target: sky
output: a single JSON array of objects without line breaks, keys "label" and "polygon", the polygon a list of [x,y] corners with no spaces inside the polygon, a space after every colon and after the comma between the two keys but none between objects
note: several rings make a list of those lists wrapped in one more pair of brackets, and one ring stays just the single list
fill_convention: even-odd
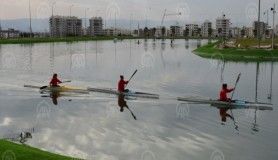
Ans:
[{"label": "sky", "polygon": [[[30,0],[31,4],[32,18],[49,18],[52,13],[52,6],[54,6],[54,15],[70,15],[70,7],[72,11],[71,15],[77,16],[83,18],[85,17],[85,11],[87,7],[87,17],[100,16],[106,19],[115,19],[113,18],[121,19],[144,20],[151,22],[152,21],[161,21],[165,9],[167,9],[166,13],[177,13],[181,12],[181,15],[166,16],[164,20],[175,20],[181,24],[190,23],[200,23],[206,20],[215,21],[216,18],[224,14],[229,18],[234,25],[251,25],[253,21],[257,19],[258,9],[258,0]],[[28,8],[29,0],[0,0],[1,3],[0,8],[0,19],[4,20],[7,19],[11,19],[28,18]],[[262,2],[262,19],[266,21],[267,17],[263,12],[272,7],[275,2],[278,4],[278,0],[261,0]],[[269,12],[269,21],[271,20],[272,16],[271,12]],[[52,5],[55,1],[56,3]]]}]

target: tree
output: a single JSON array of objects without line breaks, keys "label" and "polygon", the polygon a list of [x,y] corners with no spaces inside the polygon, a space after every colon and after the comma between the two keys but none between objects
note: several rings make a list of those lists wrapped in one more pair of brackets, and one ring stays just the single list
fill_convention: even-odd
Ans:
[{"label": "tree", "polygon": [[219,34],[222,38],[222,28],[218,28],[218,36]]},{"label": "tree", "polygon": [[201,35],[201,28],[198,28],[197,31],[197,36],[200,37]]},{"label": "tree", "polygon": [[149,30],[146,26],[144,29],[144,35],[145,39],[147,37],[149,37]]},{"label": "tree", "polygon": [[243,37],[247,34],[246,33],[245,29],[241,29],[241,37]]},{"label": "tree", "polygon": [[162,34],[161,32],[163,39],[166,33],[166,28],[163,26],[161,30]]},{"label": "tree", "polygon": [[214,29],[210,28],[208,30],[208,34],[209,38],[211,38],[213,30]]},{"label": "tree", "polygon": [[175,27],[172,27],[171,30],[171,34],[173,37],[177,34],[176,33]]},{"label": "tree", "polygon": [[187,27],[184,32],[184,35],[187,39],[189,35],[189,29]]},{"label": "tree", "polygon": [[151,33],[152,31],[152,36],[155,37],[156,30],[155,26],[153,29],[152,27]]}]

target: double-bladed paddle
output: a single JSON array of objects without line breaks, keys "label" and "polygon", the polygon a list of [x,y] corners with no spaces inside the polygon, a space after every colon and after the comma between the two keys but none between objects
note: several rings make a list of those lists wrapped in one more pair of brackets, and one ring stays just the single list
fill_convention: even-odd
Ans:
[{"label": "double-bladed paddle", "polygon": [[[129,83],[130,81],[134,76],[137,72],[139,70],[136,69],[128,81]],[[128,85],[127,83],[126,87]]]},{"label": "double-bladed paddle", "polygon": [[129,107],[126,107],[130,112],[132,115],[135,121],[136,120],[138,119],[136,117]]},{"label": "double-bladed paddle", "polygon": [[[59,84],[66,83],[70,83],[72,81],[70,80],[66,81],[64,81],[61,83]],[[39,90],[42,90],[48,87],[49,86],[43,86],[39,88],[41,89]]]},{"label": "double-bladed paddle", "polygon": [[[233,92],[231,97],[231,101],[230,101],[229,105],[231,105],[233,96],[236,89],[236,88],[241,76],[241,73],[239,73],[237,78]],[[233,118],[234,123],[236,131],[237,130],[238,132],[238,126],[235,121],[234,118],[233,113],[231,108],[231,115]]]},{"label": "double-bladed paddle", "polygon": [[241,73],[239,73],[235,84],[234,90],[232,94],[231,99],[232,100],[234,93],[236,89],[236,88],[241,76]]}]

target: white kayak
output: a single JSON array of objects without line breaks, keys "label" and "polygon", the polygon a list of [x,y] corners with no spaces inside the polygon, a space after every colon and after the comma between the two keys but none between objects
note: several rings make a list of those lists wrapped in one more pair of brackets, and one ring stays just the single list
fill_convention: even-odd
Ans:
[{"label": "white kayak", "polygon": [[115,89],[109,88],[93,88],[89,87],[88,89],[87,87],[88,91],[102,93],[117,95],[124,95],[130,97],[148,98],[153,99],[159,99],[159,95],[158,94],[154,94],[141,92],[135,92],[131,91],[125,92],[120,92]]},{"label": "white kayak", "polygon": [[195,103],[202,104],[209,104],[212,106],[219,108],[223,108],[240,109],[250,109],[267,110],[273,110],[273,105],[269,103],[251,102],[239,100],[237,100],[230,102],[225,102],[217,100],[211,99],[200,98],[184,97],[178,97],[177,100],[180,101]]}]

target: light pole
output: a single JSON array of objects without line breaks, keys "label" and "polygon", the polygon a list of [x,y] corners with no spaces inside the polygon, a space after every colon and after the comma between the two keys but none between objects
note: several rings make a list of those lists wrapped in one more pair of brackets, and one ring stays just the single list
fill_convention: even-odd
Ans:
[{"label": "light pole", "polygon": [[274,29],[275,25],[275,13],[276,15],[275,3],[272,9],[271,7],[271,11],[273,12],[273,22],[272,31],[273,29],[272,34],[272,51],[274,48],[274,34],[275,36],[274,32],[275,28]]},{"label": "light pole", "polygon": [[[53,2],[52,5],[52,18],[51,16],[52,20],[52,23],[55,23],[53,22],[54,20],[54,6],[56,3],[57,2]],[[54,36],[53,29],[54,28],[50,28],[51,30],[51,36],[53,37]],[[53,24],[52,25],[53,27]]]},{"label": "light pole", "polygon": [[52,18],[54,15],[54,7],[56,3],[57,2],[53,2],[52,5]]},{"label": "light pole", "polygon": [[29,27],[30,35],[29,35],[31,39],[32,35],[32,22],[31,18],[32,20],[31,15],[31,0],[29,0]]},{"label": "light pole", "polygon": [[74,5],[70,5],[69,9],[70,13],[70,16],[71,18],[72,8]]},{"label": "light pole", "polygon": [[264,16],[265,14],[267,18],[267,22],[265,23],[267,23],[267,27],[268,27],[269,21],[269,10],[268,10],[264,12]]},{"label": "light pole", "polygon": [[257,32],[258,40],[259,42],[257,43],[259,43],[258,46],[260,49],[261,41],[261,37],[260,24],[260,18],[261,4],[261,0],[259,0],[258,13],[258,21]]},{"label": "light pole", "polygon": [[87,10],[89,10],[89,8],[85,8],[85,35],[87,35]]}]

